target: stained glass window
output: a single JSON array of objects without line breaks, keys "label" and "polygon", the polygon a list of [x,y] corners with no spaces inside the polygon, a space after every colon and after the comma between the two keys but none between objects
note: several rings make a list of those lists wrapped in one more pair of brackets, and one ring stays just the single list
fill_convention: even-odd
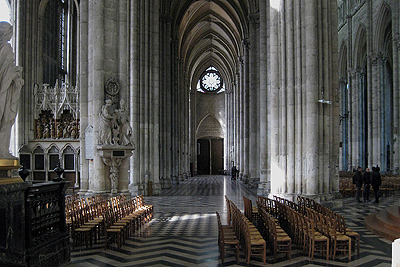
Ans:
[{"label": "stained glass window", "polygon": [[43,82],[53,85],[57,79],[64,80],[64,77],[67,72],[67,62],[66,58],[67,50],[67,16],[68,6],[64,0],[53,1],[48,1],[44,18],[43,39],[43,69],[44,67],[43,76]]},{"label": "stained glass window", "polygon": [[198,82],[197,87],[197,91],[204,93],[220,93],[225,91],[224,82],[219,72],[215,67],[211,66],[202,73]]}]

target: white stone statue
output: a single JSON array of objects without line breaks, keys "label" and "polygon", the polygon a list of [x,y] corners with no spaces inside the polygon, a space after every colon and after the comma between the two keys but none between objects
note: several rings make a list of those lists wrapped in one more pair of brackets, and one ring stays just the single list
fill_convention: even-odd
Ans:
[{"label": "white stone statue", "polygon": [[129,116],[125,108],[125,103],[124,99],[121,99],[120,104],[120,109],[118,110],[118,114],[120,126],[120,132],[119,130],[120,136],[119,141],[120,145],[124,146],[133,145],[132,136],[132,128],[129,123]]},{"label": "white stone statue", "polygon": [[8,22],[2,21],[0,23],[0,139],[2,143],[0,147],[0,158],[5,159],[14,159],[14,157],[10,154],[9,149],[11,133],[11,128],[14,123],[17,112],[21,89],[24,84],[24,80],[21,78],[22,68],[15,65],[13,50],[9,42],[13,33],[13,28]]},{"label": "white stone statue", "polygon": [[113,143],[113,135],[112,131],[113,123],[116,117],[115,113],[116,112],[112,111],[111,112],[112,100],[107,99],[102,107],[99,117],[99,144],[104,145],[112,145]]}]

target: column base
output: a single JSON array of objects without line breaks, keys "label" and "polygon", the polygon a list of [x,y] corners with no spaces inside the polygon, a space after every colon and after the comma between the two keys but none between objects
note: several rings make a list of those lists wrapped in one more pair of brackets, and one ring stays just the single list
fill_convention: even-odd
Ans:
[{"label": "column base", "polygon": [[159,183],[153,183],[153,187],[152,192],[153,190],[153,195],[157,195],[156,196],[160,195],[161,191],[161,184]]},{"label": "column base", "polygon": [[257,195],[265,197],[269,197],[268,196],[270,193],[270,182],[266,182],[262,183],[259,183],[258,186],[257,191]]},{"label": "column base", "polygon": [[172,188],[172,183],[173,185],[172,180],[171,178],[166,178],[165,181],[164,188],[167,189],[168,189]]},{"label": "column base", "polygon": [[141,194],[142,193],[141,190],[140,185],[131,183],[130,185],[129,183],[128,189],[129,187],[129,191],[132,196],[136,196]]},{"label": "column base", "polygon": [[172,184],[175,185],[179,184],[179,181],[178,176],[173,176],[171,177],[172,181]]}]

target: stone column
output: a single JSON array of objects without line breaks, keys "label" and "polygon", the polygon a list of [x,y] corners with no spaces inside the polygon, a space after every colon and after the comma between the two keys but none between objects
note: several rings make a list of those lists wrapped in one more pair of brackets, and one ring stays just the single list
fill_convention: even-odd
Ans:
[{"label": "stone column", "polygon": [[338,35],[336,34],[338,17],[337,8],[337,2],[333,1],[328,1],[328,7],[330,7],[327,13],[327,18],[331,13],[330,20],[327,24],[328,31],[330,34],[328,40],[330,47],[330,56],[327,57],[331,59],[329,63],[330,65],[329,72],[332,78],[326,80],[329,88],[332,101],[331,115],[331,123],[329,126],[331,138],[329,142],[330,144],[330,160],[327,168],[329,168],[329,174],[331,186],[330,191],[333,197],[341,198],[341,194],[339,192],[339,153],[340,135],[336,127],[339,127],[340,102],[339,83],[339,73],[335,70],[339,70],[338,52],[339,46]]},{"label": "stone column", "polygon": [[246,48],[245,50],[245,54],[243,57],[243,63],[241,66],[241,84],[238,97],[239,97],[238,113],[239,113],[239,129],[238,135],[239,133],[238,160],[238,164],[239,168],[240,176],[242,176],[244,171],[244,138],[245,140],[244,131],[244,112],[245,106],[244,101],[246,92],[245,88],[246,88],[247,75],[246,70],[246,66],[248,58],[247,57]]},{"label": "stone column", "polygon": [[359,138],[359,115],[358,117],[359,111],[359,92],[358,94],[360,83],[360,70],[354,70],[353,73],[352,78],[353,82],[352,93],[352,109],[350,112],[351,118],[352,118],[350,127],[351,131],[352,149],[352,164],[354,168],[356,168],[360,165],[359,156],[359,147],[358,145],[360,141]]},{"label": "stone column", "polygon": [[[393,41],[393,117],[395,118],[400,115],[400,96],[399,98],[400,84],[400,38],[395,38]],[[400,141],[395,141],[393,145],[393,168],[394,172],[398,174],[400,170]],[[400,127],[399,120],[393,120],[393,140],[399,140],[400,135],[399,134]],[[397,15],[397,20],[399,19]]]},{"label": "stone column", "polygon": [[138,127],[139,123],[139,110],[138,112],[139,102],[138,62],[139,50],[138,52],[139,40],[138,7],[138,2],[130,2],[130,6],[129,23],[129,33],[130,43],[129,54],[129,58],[130,92],[130,122],[132,126],[132,138],[135,142],[136,148],[131,158],[129,159],[130,163],[130,180],[129,189],[132,195],[139,195],[140,175],[140,160],[139,131]]},{"label": "stone column", "polygon": [[295,166],[294,164],[295,172],[294,176],[295,184],[294,192],[297,196],[302,194],[302,171],[302,134],[304,130],[302,128],[303,121],[302,112],[302,87],[302,66],[303,62],[302,55],[302,43],[303,39],[302,32],[302,25],[301,21],[302,7],[300,1],[294,1],[294,28],[295,32],[294,36],[295,42],[294,53],[295,63],[295,104],[294,111],[296,115],[295,124],[295,147],[294,145],[295,153]]},{"label": "stone column", "polygon": [[243,63],[242,56],[240,56],[239,59],[239,63],[237,68],[238,68],[236,76],[237,81],[236,83],[237,85],[235,89],[234,96],[235,94],[234,101],[234,127],[235,129],[234,134],[234,163],[237,167],[240,166],[240,159],[239,155],[240,149],[240,96],[242,85],[242,81],[241,77],[243,68]]},{"label": "stone column", "polygon": [[248,124],[250,130],[248,135],[249,141],[249,145],[247,162],[248,166],[248,176],[252,179],[258,179],[259,177],[259,149],[255,150],[250,148],[259,147],[259,119],[260,121],[259,112],[259,78],[260,72],[259,68],[260,58],[260,39],[259,35],[260,25],[260,14],[258,12],[250,14],[250,38],[249,61],[250,64],[249,69],[249,85],[248,89],[249,93],[248,110],[249,123]]},{"label": "stone column", "polygon": [[[169,127],[171,124],[171,116],[166,115],[165,128],[166,135],[164,139],[165,147],[165,154],[166,176],[167,184],[172,185],[171,181],[172,169],[171,164],[172,166],[171,153],[171,142],[172,144],[171,133]],[[171,51],[171,26],[172,18],[168,16],[166,27],[166,36],[167,40],[165,45],[166,57],[166,66],[172,66]],[[166,113],[171,115],[171,102],[170,93],[165,95],[165,100],[164,104]],[[166,81],[166,88],[172,88],[171,77],[171,69],[167,73],[165,81]],[[196,137],[194,131],[194,141],[195,151],[197,151],[197,142]],[[197,153],[194,153],[193,157],[196,157]],[[192,161],[196,163],[196,160]],[[168,69],[168,67],[165,68]],[[163,91],[165,90],[160,90]]]},{"label": "stone column", "polygon": [[285,7],[282,1],[282,8],[280,18],[280,55],[280,79],[279,101],[280,117],[280,139],[279,141],[280,165],[279,165],[282,172],[282,182],[279,189],[279,194],[284,194],[287,190],[287,129],[287,90],[288,90],[287,86],[286,75],[287,67],[286,63],[287,53],[286,26],[286,20]]},{"label": "stone column", "polygon": [[159,195],[160,191],[160,184],[159,180],[160,174],[160,144],[160,99],[160,79],[159,81],[160,73],[160,38],[159,25],[160,21],[159,12],[159,0],[153,0],[152,9],[156,11],[152,16],[152,28],[151,32],[152,40],[152,50],[153,78],[153,82],[151,95],[152,99],[151,104],[153,115],[151,119],[153,124],[152,157],[152,172],[153,190],[153,194]]},{"label": "stone column", "polygon": [[271,6],[270,11],[270,20],[269,18],[270,26],[270,38],[271,42],[270,49],[270,58],[271,72],[270,76],[271,80],[270,82],[271,106],[271,138],[270,142],[271,154],[271,195],[279,193],[280,188],[280,184],[283,179],[282,171],[280,167],[279,156],[279,123],[280,119],[279,104],[279,93],[280,89],[279,78],[279,32],[278,25],[279,15],[278,10]]},{"label": "stone column", "polygon": [[293,0],[285,1],[285,14],[286,30],[285,34],[287,55],[286,56],[286,72],[287,90],[286,94],[287,114],[287,134],[286,138],[287,144],[287,184],[286,193],[290,196],[294,194],[295,184],[294,178],[295,174],[295,105],[294,69],[294,38],[293,5]]},{"label": "stone column", "polygon": [[240,171],[244,180],[248,183],[249,173],[249,165],[250,153],[249,146],[251,146],[249,138],[250,132],[249,130],[250,126],[250,120],[252,120],[250,112],[251,108],[251,91],[255,89],[252,87],[251,76],[250,72],[252,61],[251,63],[250,51],[250,47],[252,44],[247,39],[244,43],[244,77],[242,92],[242,104],[241,109],[242,119],[243,123],[241,127],[242,129],[242,139],[241,160]]},{"label": "stone column", "polygon": [[305,166],[305,173],[307,181],[306,184],[306,194],[311,196],[316,194],[318,189],[318,146],[316,141],[318,137],[318,110],[317,106],[318,88],[318,82],[315,78],[318,71],[318,50],[316,29],[315,25],[317,24],[316,15],[316,0],[305,0],[305,12],[306,48],[306,90],[307,102],[305,103],[306,107],[306,125],[307,129],[305,130],[306,138],[306,142],[304,148],[304,155],[306,159]]},{"label": "stone column", "polygon": [[[80,153],[80,160],[81,164],[80,173],[80,192],[85,193],[89,188],[89,160],[86,159],[86,149],[85,130],[89,125],[88,94],[88,90],[83,88],[88,88],[88,50],[89,44],[88,35],[88,1],[83,1],[80,6],[80,22],[79,20],[80,28],[79,36],[80,34],[79,52],[79,67],[80,71],[79,75],[80,99],[80,142],[81,146]],[[94,142],[91,142],[92,146],[94,145]],[[94,147],[92,147],[92,151],[94,151]]]},{"label": "stone column", "polygon": [[[127,26],[128,26],[128,10],[129,5],[127,0],[120,0],[118,13],[119,19],[117,27],[118,27],[118,40],[119,38],[118,47],[118,58],[125,58],[129,51],[128,44]],[[126,60],[120,60],[118,68],[119,75],[118,75],[121,87],[120,95],[120,99],[130,99],[130,87],[128,82],[129,78],[128,74],[129,62]],[[125,194],[129,192],[128,188],[129,184],[129,177],[130,159],[126,159],[119,169],[119,191]],[[130,106],[128,103],[127,109],[130,110]]]},{"label": "stone column", "polygon": [[381,146],[381,138],[382,138],[380,130],[381,128],[381,117],[380,115],[381,111],[380,107],[381,95],[381,86],[380,81],[381,76],[378,55],[373,55],[370,59],[371,70],[368,74],[368,76],[371,76],[371,93],[372,95],[368,103],[370,103],[368,111],[373,114],[368,114],[371,119],[368,123],[370,135],[367,137],[370,137],[372,142],[369,143],[370,145],[368,149],[369,155],[369,164],[378,164],[381,166],[380,162]]},{"label": "stone column", "polygon": [[266,196],[268,192],[267,184],[268,180],[268,175],[270,171],[269,166],[268,150],[269,150],[268,142],[269,138],[268,133],[268,88],[269,90],[268,81],[268,44],[269,46],[267,34],[270,25],[267,19],[269,10],[269,5],[266,1],[260,2],[260,47],[259,51],[260,55],[260,84],[259,91],[260,89],[259,106],[259,119],[260,138],[259,136],[260,143],[259,147],[260,167],[260,174],[259,172],[260,180],[259,187],[257,191],[258,195]]},{"label": "stone column", "polygon": [[[104,0],[90,0],[89,4],[89,83],[88,87],[89,91],[88,99],[89,101],[89,124],[93,125],[95,138],[95,144],[97,144],[99,127],[98,125],[99,119],[99,113],[104,102],[104,82],[105,78],[104,73],[104,56],[105,52],[104,45]],[[89,165],[90,180],[89,187],[89,192],[96,194],[101,194],[106,192],[106,180],[108,177],[105,166],[99,155],[96,152],[94,158]]]}]

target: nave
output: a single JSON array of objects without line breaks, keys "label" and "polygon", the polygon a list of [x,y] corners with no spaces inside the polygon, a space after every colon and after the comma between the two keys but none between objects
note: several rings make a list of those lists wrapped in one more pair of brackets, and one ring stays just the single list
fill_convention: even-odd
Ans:
[{"label": "nave", "polygon": [[[222,223],[226,224],[227,207],[224,195],[234,202],[237,207],[243,211],[243,196],[250,198],[254,204],[257,198],[255,190],[240,181],[232,181],[226,176],[198,176],[184,181],[168,190],[164,190],[160,196],[146,197],[146,204],[154,204],[154,219],[148,223],[144,227],[125,242],[119,250],[115,245],[104,251],[104,240],[101,240],[90,249],[79,247],[71,252],[71,262],[66,266],[221,266],[217,242],[218,229],[215,210],[221,214]],[[351,262],[346,255],[341,254],[334,260],[326,261],[323,256],[317,255],[312,261],[300,250],[293,245],[291,262],[287,259],[285,254],[279,254],[275,263],[272,254],[267,249],[267,265],[276,266],[391,266],[391,242],[378,237],[366,229],[364,225],[365,216],[395,204],[400,204],[398,196],[383,197],[378,205],[370,202],[357,204],[353,198],[344,199],[343,207],[335,211],[345,216],[346,225],[361,235],[361,241],[360,256],[353,252]],[[224,266],[248,266],[241,250],[239,264],[237,264],[234,254],[229,253],[225,257]],[[261,259],[257,257],[252,257],[249,266],[263,266]]]}]

